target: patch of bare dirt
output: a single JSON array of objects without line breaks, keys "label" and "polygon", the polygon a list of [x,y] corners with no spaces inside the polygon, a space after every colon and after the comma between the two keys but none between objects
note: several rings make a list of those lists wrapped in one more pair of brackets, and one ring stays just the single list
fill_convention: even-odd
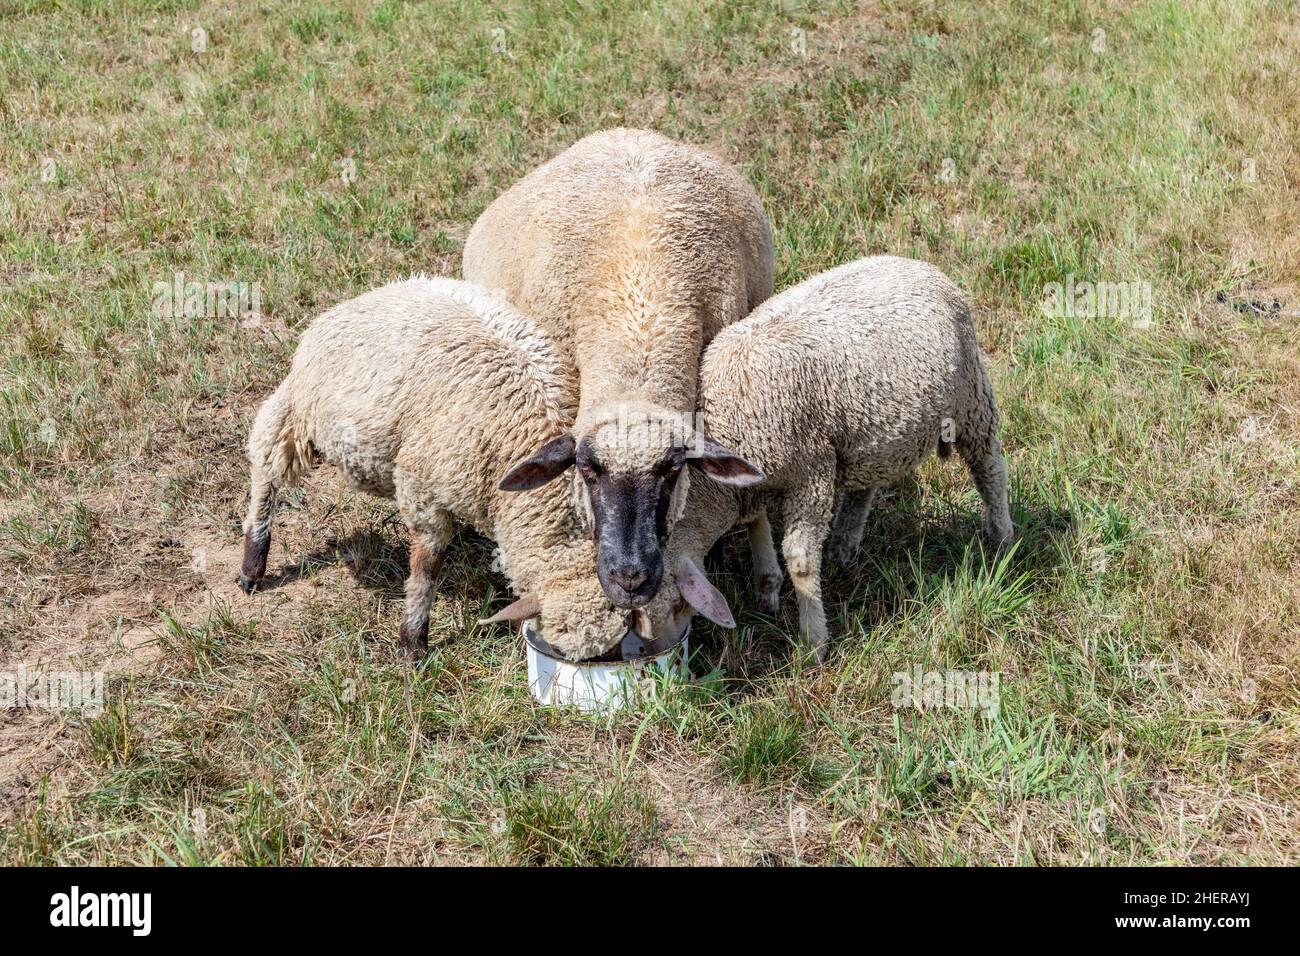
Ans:
[{"label": "patch of bare dirt", "polygon": [[[79,582],[88,589],[104,588],[94,593],[53,587],[65,596],[19,607],[16,617],[22,620],[0,642],[0,675],[25,673],[28,681],[59,672],[102,672],[107,689],[124,677],[146,672],[160,657],[166,615],[186,624],[202,621],[219,604],[251,611],[275,608],[277,615],[306,602],[322,588],[363,589],[350,565],[348,546],[332,547],[318,525],[304,514],[289,509],[277,518],[277,535],[265,590],[251,596],[243,595],[238,583],[243,541],[219,515],[196,516],[173,526],[160,516],[129,521],[130,533],[106,549],[114,556],[114,571],[97,582],[93,576]],[[0,709],[0,820],[9,820],[29,802],[45,775],[54,776],[79,758],[80,728],[86,716],[75,712],[28,707]],[[332,476],[325,476],[322,491],[340,491]],[[41,595],[49,594],[54,580],[42,579]]]},{"label": "patch of bare dirt", "polygon": [[[40,608],[35,638],[17,646],[6,647],[0,660],[0,679],[30,681],[62,672],[103,672],[105,687],[116,677],[138,672],[158,655],[158,593],[114,590],[95,596],[81,606]],[[6,819],[14,808],[35,789],[41,778],[57,768],[75,744],[73,730],[82,715],[66,711],[27,707],[0,710],[0,819]]]},{"label": "patch of bare dirt", "polygon": [[824,829],[814,808],[792,794],[782,807],[774,807],[773,802],[714,780],[698,760],[662,751],[650,757],[638,759],[638,765],[653,785],[646,788],[655,806],[660,828],[660,845],[646,862],[652,865],[782,865],[818,861],[825,855]]}]

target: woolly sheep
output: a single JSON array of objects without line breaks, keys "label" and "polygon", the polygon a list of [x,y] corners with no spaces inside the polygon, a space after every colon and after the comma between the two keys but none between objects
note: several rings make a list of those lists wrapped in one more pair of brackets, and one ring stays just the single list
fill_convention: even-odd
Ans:
[{"label": "woolly sheep", "polygon": [[523,494],[501,493],[496,485],[509,464],[571,426],[577,380],[569,364],[537,326],[498,295],[455,280],[417,277],[375,289],[323,313],[304,333],[287,376],[258,412],[248,443],[252,492],[246,520],[241,585],[249,593],[265,575],[276,488],[296,484],[319,457],[335,464],[355,487],[394,499],[413,536],[400,643],[412,655],[426,651],[432,590],[457,518],[497,541],[511,586],[523,597],[488,621],[539,616],[541,635],[560,652],[574,659],[597,655],[623,639],[628,612],[611,608],[593,574],[594,546],[575,521],[564,489],[554,485]]},{"label": "woolly sheep", "polygon": [[[997,431],[998,415],[966,302],[955,285],[934,266],[913,260],[883,256],[855,261],[816,276],[774,297],[743,321],[722,331],[704,354],[701,372],[701,416],[710,433],[764,470],[764,482],[745,490],[712,485],[695,492],[669,543],[669,550],[698,560],[732,525],[747,523],[755,559],[754,576],[760,603],[770,613],[777,608],[781,574],[763,504],[779,500],[785,523],[783,551],[798,599],[801,634],[823,661],[829,640],[820,589],[823,544],[830,534],[829,558],[847,564],[860,547],[867,512],[876,490],[910,474],[934,450],[945,456],[955,447],[967,465],[984,504],[986,537],[996,546],[1007,545],[1013,534],[1007,499],[1007,475]],[[681,631],[690,610],[667,594],[647,611],[661,633]]]},{"label": "woolly sheep", "polygon": [[771,229],[755,192],[738,172],[700,150],[643,130],[618,129],[590,135],[531,173],[494,201],[473,226],[464,250],[463,273],[471,281],[502,290],[516,306],[539,320],[576,364],[580,378],[579,410],[573,431],[544,445],[503,478],[502,489],[525,490],[555,478],[577,463],[573,484],[576,513],[589,524],[597,544],[597,574],[609,598],[621,607],[641,607],[657,592],[663,572],[661,548],[685,501],[690,481],[683,464],[688,462],[717,480],[744,485],[759,478],[757,471],[724,448],[693,433],[700,352],[720,329],[741,318],[772,293],[774,261]]}]

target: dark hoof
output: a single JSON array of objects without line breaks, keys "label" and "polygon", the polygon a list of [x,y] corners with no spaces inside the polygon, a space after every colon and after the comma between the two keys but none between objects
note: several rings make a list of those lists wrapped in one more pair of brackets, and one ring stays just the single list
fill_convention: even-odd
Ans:
[{"label": "dark hoof", "polygon": [[767,616],[776,616],[780,609],[780,600],[782,577],[778,575],[764,575],[755,582],[755,592],[756,602],[760,611]]},{"label": "dark hoof", "polygon": [[404,619],[399,631],[399,646],[403,654],[415,664],[421,663],[428,654],[428,627],[427,622],[421,627],[410,626]]},{"label": "dark hoof", "polygon": [[240,573],[240,586],[245,594],[251,594],[259,585],[265,573],[270,545],[269,533],[258,539],[245,532],[244,538],[243,557]]}]

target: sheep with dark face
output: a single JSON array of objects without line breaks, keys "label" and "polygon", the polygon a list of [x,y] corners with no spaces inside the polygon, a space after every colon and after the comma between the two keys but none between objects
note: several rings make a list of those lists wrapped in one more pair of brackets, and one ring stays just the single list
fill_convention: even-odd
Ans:
[{"label": "sheep with dark face", "polygon": [[661,548],[689,493],[689,465],[716,481],[742,485],[757,481],[759,472],[726,448],[696,434],[693,425],[701,351],[721,329],[738,320],[771,294],[774,264],[771,228],[752,187],[733,169],[701,151],[646,131],[620,129],[591,135],[525,177],[490,205],[473,227],[465,246],[463,270],[467,280],[502,290],[517,307],[540,320],[577,366],[580,380],[579,410],[573,430],[543,445],[504,476],[502,489],[527,491],[576,467],[574,494],[577,514],[590,522],[597,549],[596,573],[610,600],[620,607],[641,607],[658,591],[663,571]]},{"label": "sheep with dark face", "polygon": [[[876,490],[909,475],[930,453],[958,450],[984,502],[984,534],[995,547],[1005,546],[1014,534],[1007,501],[1007,475],[998,435],[998,413],[965,299],[955,285],[934,266],[913,260],[882,256],[856,261],[816,276],[770,299],[746,319],[720,332],[704,355],[701,371],[701,415],[711,434],[764,471],[764,481],[746,490],[711,484],[694,492],[673,532],[667,552],[694,567],[722,534],[738,523],[749,525],[760,604],[775,611],[782,577],[763,506],[780,503],[784,520],[783,552],[798,598],[801,633],[821,660],[829,642],[820,586],[824,542],[838,560],[850,561],[860,545],[867,509]],[[682,578],[682,596],[664,594],[645,611],[659,634],[680,633],[694,606],[707,606],[708,597]]]},{"label": "sheep with dark face", "polygon": [[456,280],[414,278],[370,291],[323,314],[304,332],[287,377],[259,409],[248,443],[252,490],[246,521],[241,585],[251,593],[265,575],[276,488],[295,484],[320,457],[336,465],[354,487],[395,499],[413,538],[401,640],[406,651],[419,655],[426,649],[432,588],[457,519],[497,541],[508,578],[521,598],[488,621],[537,617],[542,637],[563,654],[575,660],[601,654],[624,638],[629,614],[610,605],[594,575],[595,550],[589,534],[575,522],[566,488],[554,484],[521,494],[502,493],[496,485],[508,466],[571,426],[578,382],[569,363],[537,325],[496,294]]}]

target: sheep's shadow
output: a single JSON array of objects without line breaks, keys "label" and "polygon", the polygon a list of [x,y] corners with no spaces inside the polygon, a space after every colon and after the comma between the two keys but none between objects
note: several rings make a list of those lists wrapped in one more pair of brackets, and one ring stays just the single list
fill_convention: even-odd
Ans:
[{"label": "sheep's shadow", "polygon": [[[982,514],[978,509],[960,508],[936,498],[924,499],[917,488],[884,494],[869,516],[858,558],[849,566],[824,565],[822,591],[832,638],[832,660],[837,642],[851,639],[856,628],[871,629],[898,616],[924,585],[951,581],[967,564],[974,573],[987,573],[1000,556],[982,548]],[[739,626],[730,632],[697,620],[691,641],[696,673],[718,668],[741,687],[755,688],[754,680],[788,669],[794,661],[798,636],[797,604],[788,577],[783,585],[780,611],[772,618],[758,611],[751,590],[751,560],[746,532],[733,529],[709,555],[709,576],[730,600]],[[1052,570],[1059,566],[1077,527],[1071,511],[1024,501],[1011,504],[1017,543],[1008,560],[1009,579],[1028,574],[1026,587],[1031,591],[1049,586]],[[779,513],[771,513],[774,537],[779,552],[782,531]]]},{"label": "sheep's shadow", "polygon": [[[847,624],[869,629],[898,616],[924,582],[949,581],[971,561],[974,573],[984,573],[999,556],[981,550],[981,513],[907,487],[884,494],[871,510],[858,559],[849,567],[826,566],[823,575],[823,597],[834,642],[853,638]],[[726,631],[696,617],[692,635],[692,670],[698,674],[720,669],[744,693],[757,693],[761,679],[789,668],[794,660],[798,631],[796,601],[788,579],[784,582],[780,610],[774,619],[759,612],[750,589],[752,567],[746,531],[737,529],[723,537],[705,562],[711,579],[728,596],[739,627]],[[260,591],[275,591],[342,563],[355,581],[384,601],[402,601],[409,560],[409,538],[402,524],[391,519],[325,540],[321,546],[264,578]],[[1028,574],[1029,589],[1044,587],[1066,553],[1076,529],[1072,512],[1019,500],[1011,505],[1017,544],[1009,560],[1011,577]],[[494,543],[467,526],[458,526],[448,550],[448,559],[434,586],[439,594],[485,593],[501,584],[492,568]],[[782,529],[779,511],[770,514],[779,551]]]},{"label": "sheep's shadow", "polygon": [[[332,567],[342,565],[356,583],[384,601],[399,601],[403,598],[410,557],[409,535],[401,524],[390,519],[376,525],[359,528],[343,536],[330,536],[318,547],[294,561],[281,563],[277,573],[267,575],[257,589],[262,592],[272,592],[296,582],[309,579]],[[458,525],[448,549],[448,558],[434,585],[437,593],[454,593],[463,582],[457,579],[488,572],[492,561],[492,543],[469,527]]]}]

